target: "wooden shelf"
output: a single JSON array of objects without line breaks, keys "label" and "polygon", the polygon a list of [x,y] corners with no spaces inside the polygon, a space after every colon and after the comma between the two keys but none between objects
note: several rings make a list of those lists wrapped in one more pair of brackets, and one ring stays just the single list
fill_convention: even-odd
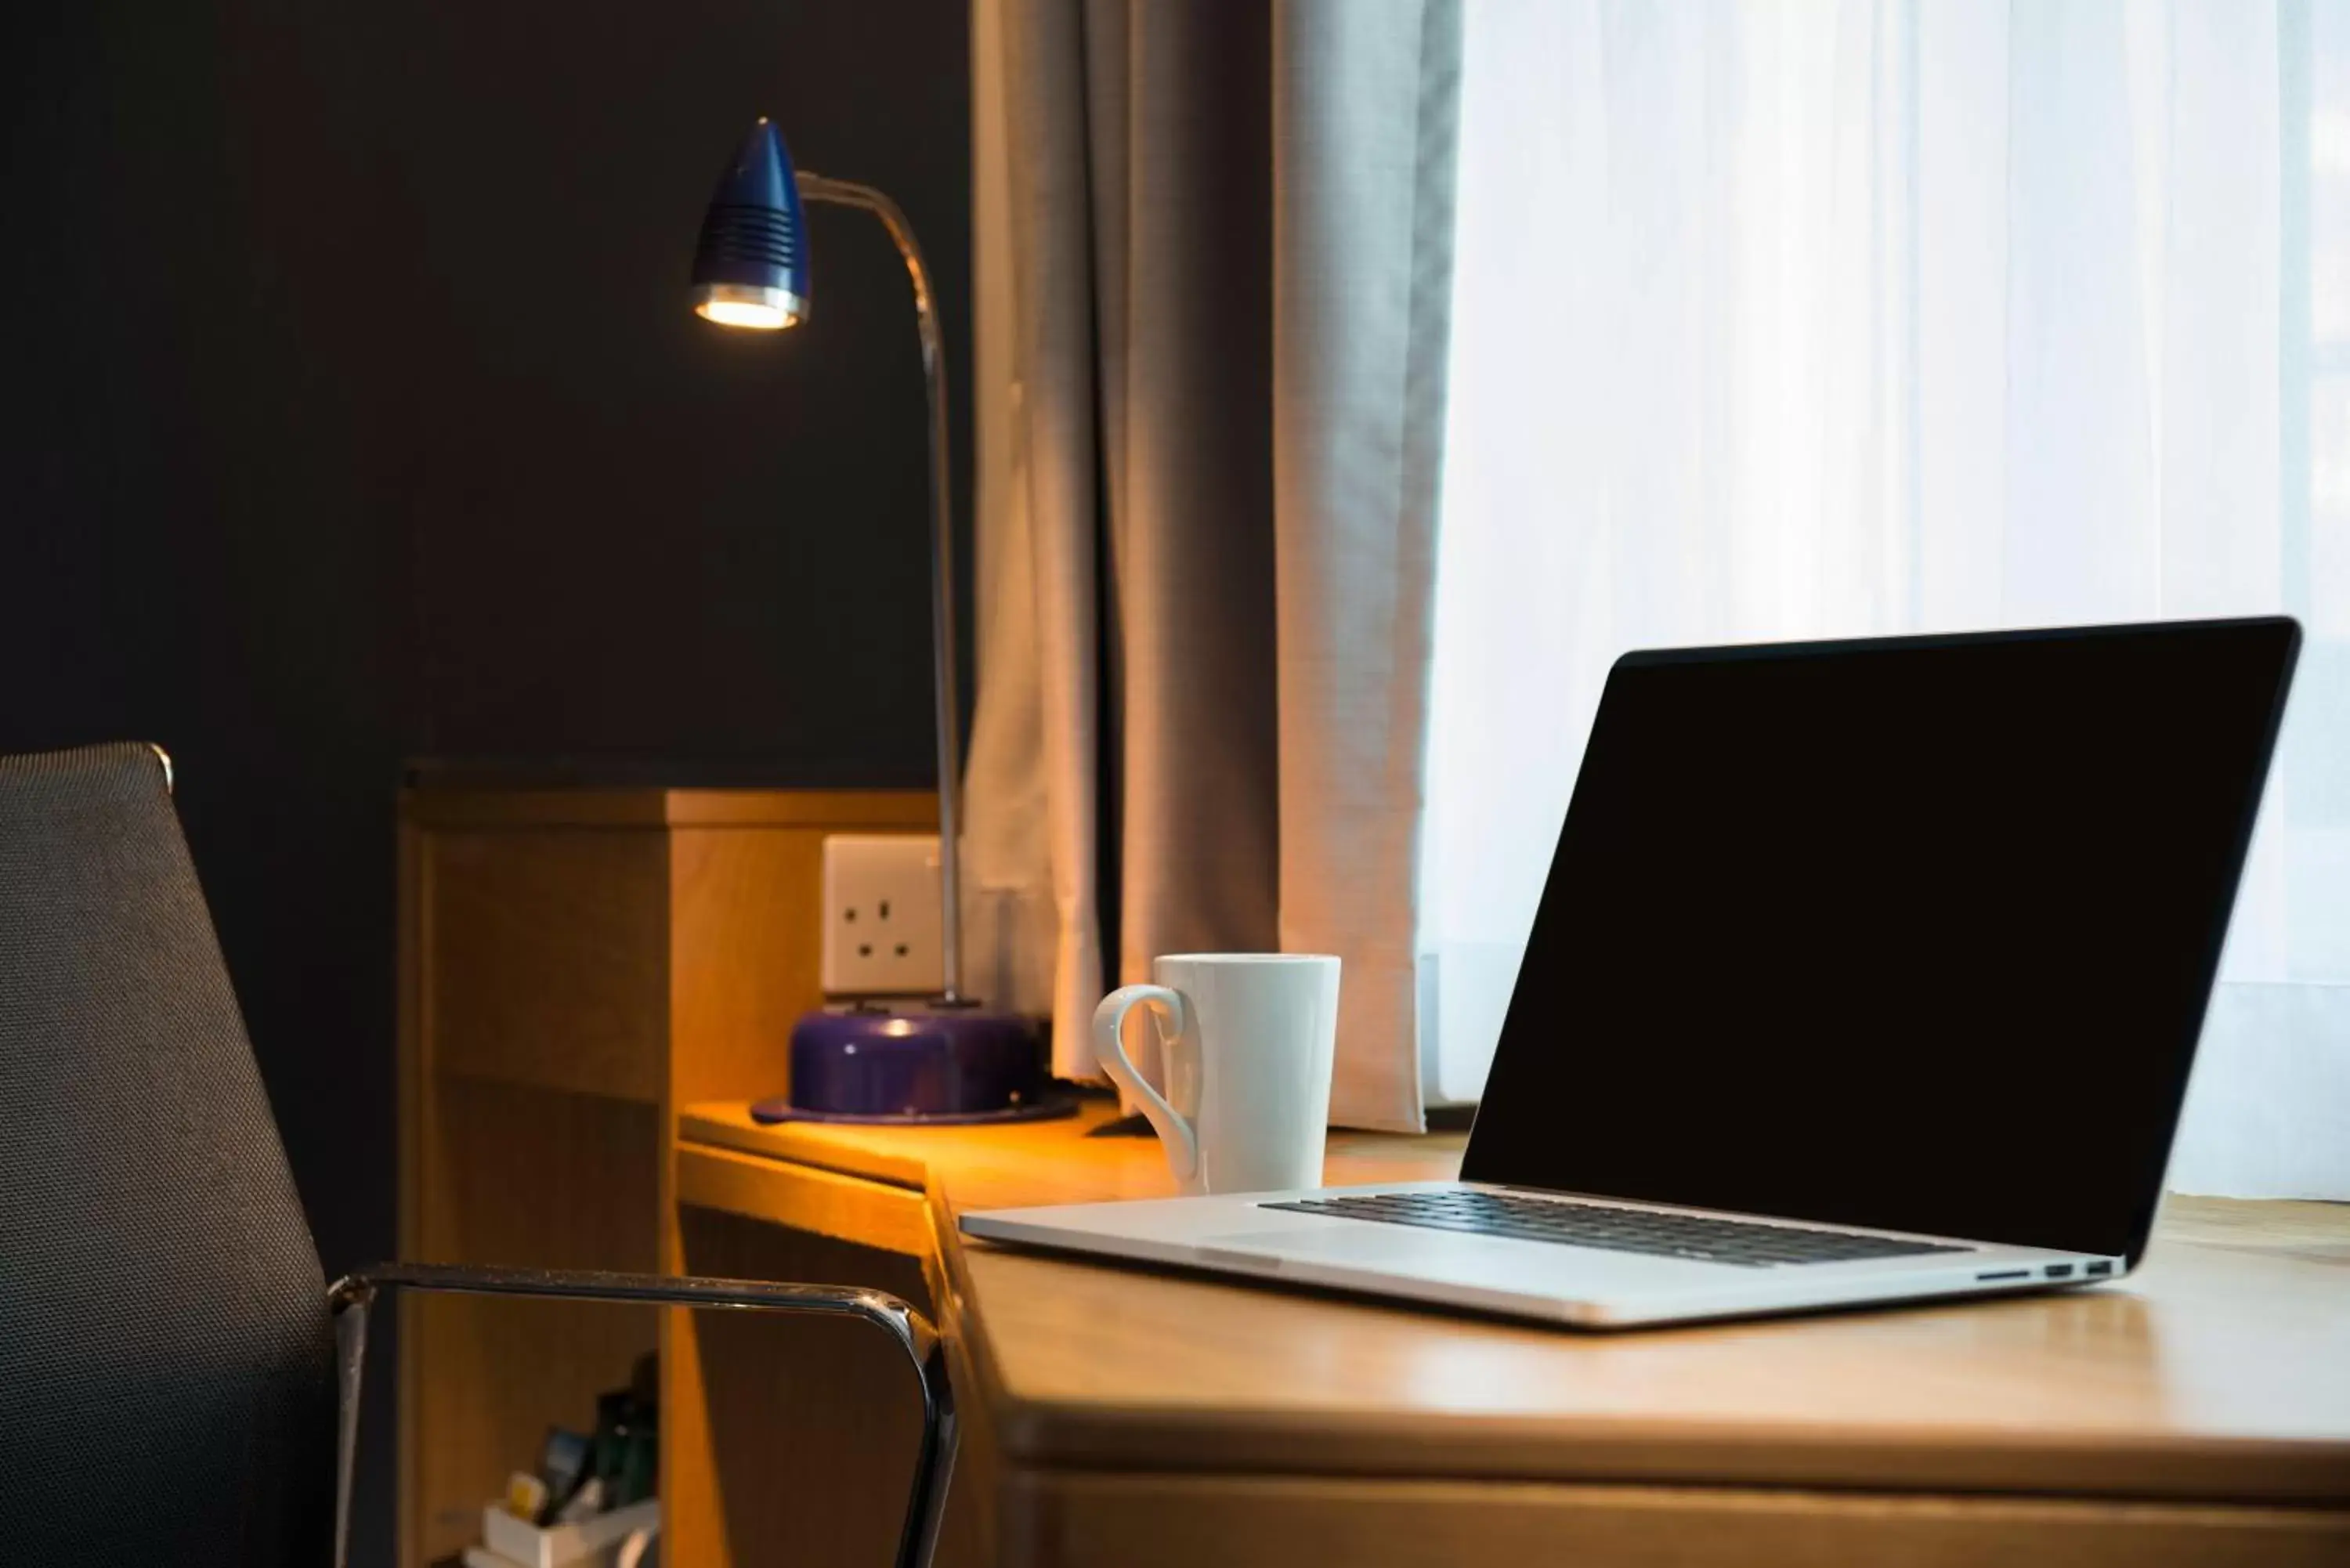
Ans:
[{"label": "wooden shelf", "polygon": [[682,1204],[920,1259],[932,1251],[929,1211],[921,1190],[845,1175],[816,1167],[787,1168],[770,1160],[724,1148],[681,1145],[677,1158],[678,1199]]},{"label": "wooden shelf", "polygon": [[[828,831],[931,831],[936,816],[927,792],[480,788],[426,784],[402,795],[400,836],[401,1255],[416,1261],[677,1272],[689,1243],[679,1225],[669,1124],[675,1106],[691,1099],[785,1092],[790,1023],[818,1002],[822,839]],[[684,1314],[649,1308],[412,1296],[401,1300],[400,1563],[420,1568],[477,1540],[480,1506],[536,1453],[547,1425],[591,1420],[597,1393],[626,1384],[639,1355],[661,1349],[665,1406],[684,1396],[697,1414],[664,1431],[663,1490],[694,1491],[703,1398],[697,1377],[699,1342]],[[755,1266],[754,1246],[732,1260]]]}]

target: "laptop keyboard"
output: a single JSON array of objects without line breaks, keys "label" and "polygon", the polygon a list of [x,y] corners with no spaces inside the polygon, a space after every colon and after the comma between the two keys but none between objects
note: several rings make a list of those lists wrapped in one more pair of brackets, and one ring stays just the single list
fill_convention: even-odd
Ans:
[{"label": "laptop keyboard", "polygon": [[1264,1209],[1751,1267],[1834,1262],[1971,1251],[1960,1246],[1499,1193],[1460,1189],[1347,1196],[1263,1203]]}]

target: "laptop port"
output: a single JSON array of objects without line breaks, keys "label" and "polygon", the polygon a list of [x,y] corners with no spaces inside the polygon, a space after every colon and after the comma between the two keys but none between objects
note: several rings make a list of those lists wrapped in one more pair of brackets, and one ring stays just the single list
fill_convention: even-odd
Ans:
[{"label": "laptop port", "polygon": [[2023,1279],[2031,1278],[2031,1271],[2027,1269],[1981,1272],[1977,1275],[1979,1282],[1990,1282]]},{"label": "laptop port", "polygon": [[2045,1276],[2052,1279],[2069,1278],[2074,1272],[2074,1265],[2071,1263],[2047,1265],[2044,1270]]},{"label": "laptop port", "polygon": [[2085,1276],[2093,1277],[2111,1274],[2113,1264],[2108,1261],[2099,1261],[2087,1263],[2083,1270]]}]

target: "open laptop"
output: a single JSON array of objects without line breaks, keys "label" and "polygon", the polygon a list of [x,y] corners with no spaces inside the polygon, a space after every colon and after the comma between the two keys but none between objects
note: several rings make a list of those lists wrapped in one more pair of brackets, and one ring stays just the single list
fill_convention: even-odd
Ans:
[{"label": "open laptop", "polygon": [[2300,641],[2293,621],[2272,618],[1633,653],[1617,662],[1605,689],[1458,1180],[969,1213],[963,1231],[993,1240],[1599,1327],[2089,1284],[2128,1273],[2145,1248]]}]

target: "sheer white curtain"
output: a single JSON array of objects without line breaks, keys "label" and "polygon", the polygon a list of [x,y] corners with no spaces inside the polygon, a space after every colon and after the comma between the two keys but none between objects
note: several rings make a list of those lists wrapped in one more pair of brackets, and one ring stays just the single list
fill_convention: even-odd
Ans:
[{"label": "sheer white curtain", "polygon": [[2287,610],[2310,632],[2282,757],[2207,1035],[2172,1179],[2190,1191],[2350,1196],[2350,26],[2330,0],[1747,1],[1480,0],[1467,10],[1453,329],[1423,848],[1424,1028],[1436,1094],[1468,1098],[1481,1082],[1542,880],[1592,711],[1611,658],[1632,646]]}]

